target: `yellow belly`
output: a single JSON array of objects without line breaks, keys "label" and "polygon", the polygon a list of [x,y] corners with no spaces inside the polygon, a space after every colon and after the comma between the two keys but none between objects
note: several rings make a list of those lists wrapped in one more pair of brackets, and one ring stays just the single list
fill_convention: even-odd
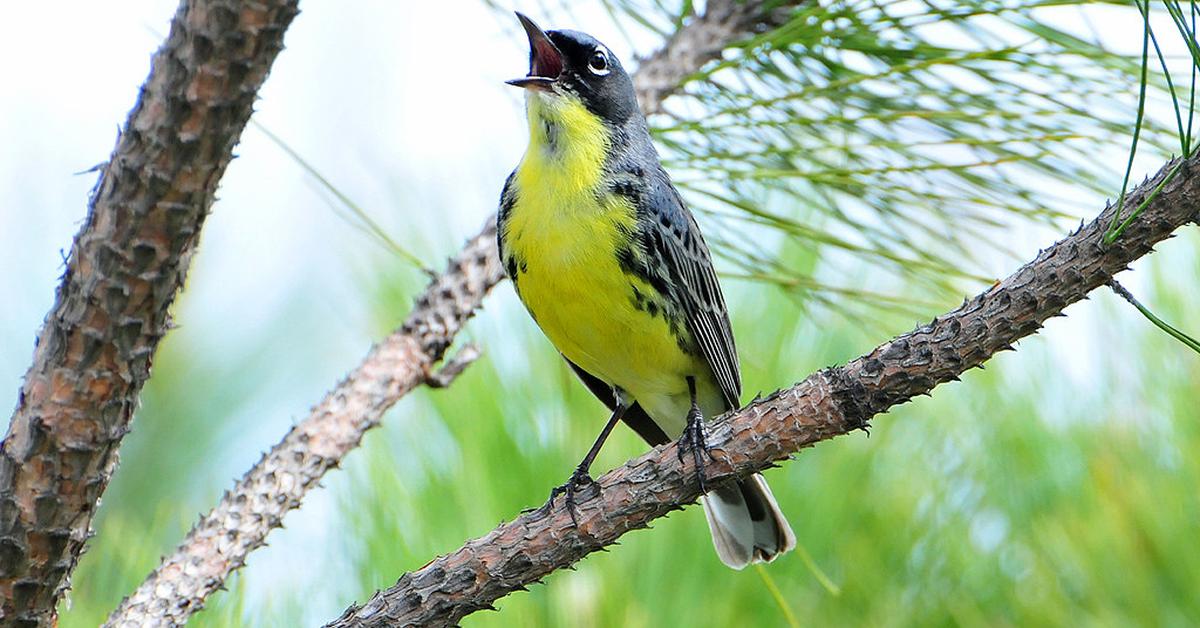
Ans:
[{"label": "yellow belly", "polygon": [[[696,358],[682,351],[660,307],[653,316],[645,305],[638,308],[635,287],[645,299],[654,293],[647,283],[623,271],[615,253],[622,244],[620,223],[632,222],[632,208],[614,206],[601,210],[598,206],[582,211],[560,211],[557,217],[548,217],[521,202],[513,211],[513,223],[506,246],[525,264],[518,272],[517,286],[520,297],[544,333],[564,356],[590,373],[638,397],[642,394],[677,394],[686,391],[686,377],[697,370]],[[523,221],[519,219],[525,211],[545,217],[539,221]]]}]

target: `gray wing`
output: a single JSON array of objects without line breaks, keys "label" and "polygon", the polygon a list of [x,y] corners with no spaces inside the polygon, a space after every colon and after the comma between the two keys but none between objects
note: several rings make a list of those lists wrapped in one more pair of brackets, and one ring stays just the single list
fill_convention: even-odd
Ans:
[{"label": "gray wing", "polygon": [[719,385],[729,410],[740,407],[741,384],[739,362],[725,303],[711,259],[711,255],[695,220],[663,170],[657,169],[647,177],[646,186],[635,200],[641,220],[639,237],[643,244],[651,276],[667,274],[669,293],[656,286],[680,307],[685,316],[687,326]]}]

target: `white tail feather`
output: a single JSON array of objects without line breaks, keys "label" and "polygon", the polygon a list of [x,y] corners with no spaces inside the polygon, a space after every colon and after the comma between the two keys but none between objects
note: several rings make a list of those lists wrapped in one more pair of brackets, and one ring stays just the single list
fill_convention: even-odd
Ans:
[{"label": "white tail feather", "polygon": [[795,536],[761,474],[754,474],[741,482],[714,490],[703,498],[702,502],[717,554],[725,565],[739,570],[754,562],[767,562],[795,547]]}]

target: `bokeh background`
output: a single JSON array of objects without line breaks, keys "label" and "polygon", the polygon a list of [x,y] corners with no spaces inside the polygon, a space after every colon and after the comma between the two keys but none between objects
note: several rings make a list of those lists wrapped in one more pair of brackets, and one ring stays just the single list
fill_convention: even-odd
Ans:
[{"label": "bokeh background", "polygon": [[[467,626],[836,625],[1193,625],[1200,623],[1199,358],[1102,290],[986,366],[876,420],[873,430],[822,444],[767,475],[799,538],[799,550],[764,569],[732,573],[715,559],[699,509],[677,513],[579,565],[466,620]],[[883,120],[831,135],[816,121],[796,152],[834,151],[824,177],[851,181],[821,209],[795,202],[809,191],[785,147],[751,155],[737,152],[759,136],[697,128],[709,105],[735,111],[749,94],[775,94],[780,76],[730,77],[724,91],[701,85],[656,124],[667,156],[719,252],[749,395],[788,385],[819,368],[851,358],[951,307],[1017,266],[1119,193],[1136,106],[1141,17],[1131,5],[1038,8],[1035,18],[1095,46],[1076,78],[1098,66],[1092,98],[1062,96],[1059,111],[1025,93],[1066,94],[1053,72],[975,74],[924,85],[953,106],[958,88],[1011,113],[1033,150],[1013,150],[1015,165],[960,167],[946,179],[910,179],[913,164],[863,169],[882,139],[856,149],[855,133]],[[179,327],[161,344],[143,400],[63,611],[61,626],[93,626],[173,548],[196,518],[381,337],[402,319],[425,280],[415,265],[390,249],[259,128],[249,127],[224,180],[174,317]],[[194,626],[313,625],[543,498],[567,476],[606,418],[502,284],[462,335],[484,354],[450,389],[409,394],[344,462],[192,622]],[[435,268],[484,222],[525,143],[521,95],[501,82],[524,73],[527,49],[508,7],[464,1],[445,2],[305,2],[260,99],[255,120],[306,159],[402,247]],[[81,172],[106,159],[176,5],[172,0],[128,0],[118,3],[50,2],[12,6],[0,24],[0,53],[7,83],[0,108],[0,404],[11,408],[96,174]],[[1120,278],[1160,316],[1195,332],[1200,304],[1200,233],[1188,227]],[[607,3],[520,5],[547,26],[570,26],[593,33],[626,59],[655,49],[673,6],[633,2],[644,23]],[[1167,100],[1152,84],[1148,129],[1133,170],[1137,181],[1173,151]],[[832,115],[820,94],[836,79],[805,86],[813,95],[759,103],[748,127],[780,129],[771,113]],[[889,140],[911,148],[934,136],[980,141],[990,121],[974,127],[905,127]],[[619,431],[604,450],[596,468],[613,467],[644,449],[630,431]],[[872,191],[900,189],[951,180],[958,192],[888,197],[873,204]],[[961,30],[932,28],[929,45],[971,50]],[[1169,63],[1187,62],[1182,44],[1162,37]],[[960,155],[944,141],[926,157],[953,163]],[[1034,118],[1048,130],[1079,137],[1036,140]],[[957,213],[964,198],[996,212]],[[801,183],[754,187],[754,181],[790,177]],[[999,75],[1018,87],[1007,92],[983,79]],[[917,12],[959,3],[908,3]],[[738,207],[771,211],[752,221]],[[854,27],[831,18],[827,33]],[[1022,170],[1022,159],[1055,165]],[[989,205],[985,191],[1012,197]],[[751,174],[727,176],[745,163]]]}]

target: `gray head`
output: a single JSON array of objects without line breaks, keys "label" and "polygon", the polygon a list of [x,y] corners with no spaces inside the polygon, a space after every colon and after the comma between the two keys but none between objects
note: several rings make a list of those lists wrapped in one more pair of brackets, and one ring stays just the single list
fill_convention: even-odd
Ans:
[{"label": "gray head", "polygon": [[607,47],[588,34],[570,30],[557,30],[543,31],[525,15],[516,13],[528,36],[530,47],[530,68],[527,77],[507,81],[512,85],[553,94],[575,95],[589,110],[612,125],[621,125],[633,115],[640,113],[631,79],[618,60]]}]

